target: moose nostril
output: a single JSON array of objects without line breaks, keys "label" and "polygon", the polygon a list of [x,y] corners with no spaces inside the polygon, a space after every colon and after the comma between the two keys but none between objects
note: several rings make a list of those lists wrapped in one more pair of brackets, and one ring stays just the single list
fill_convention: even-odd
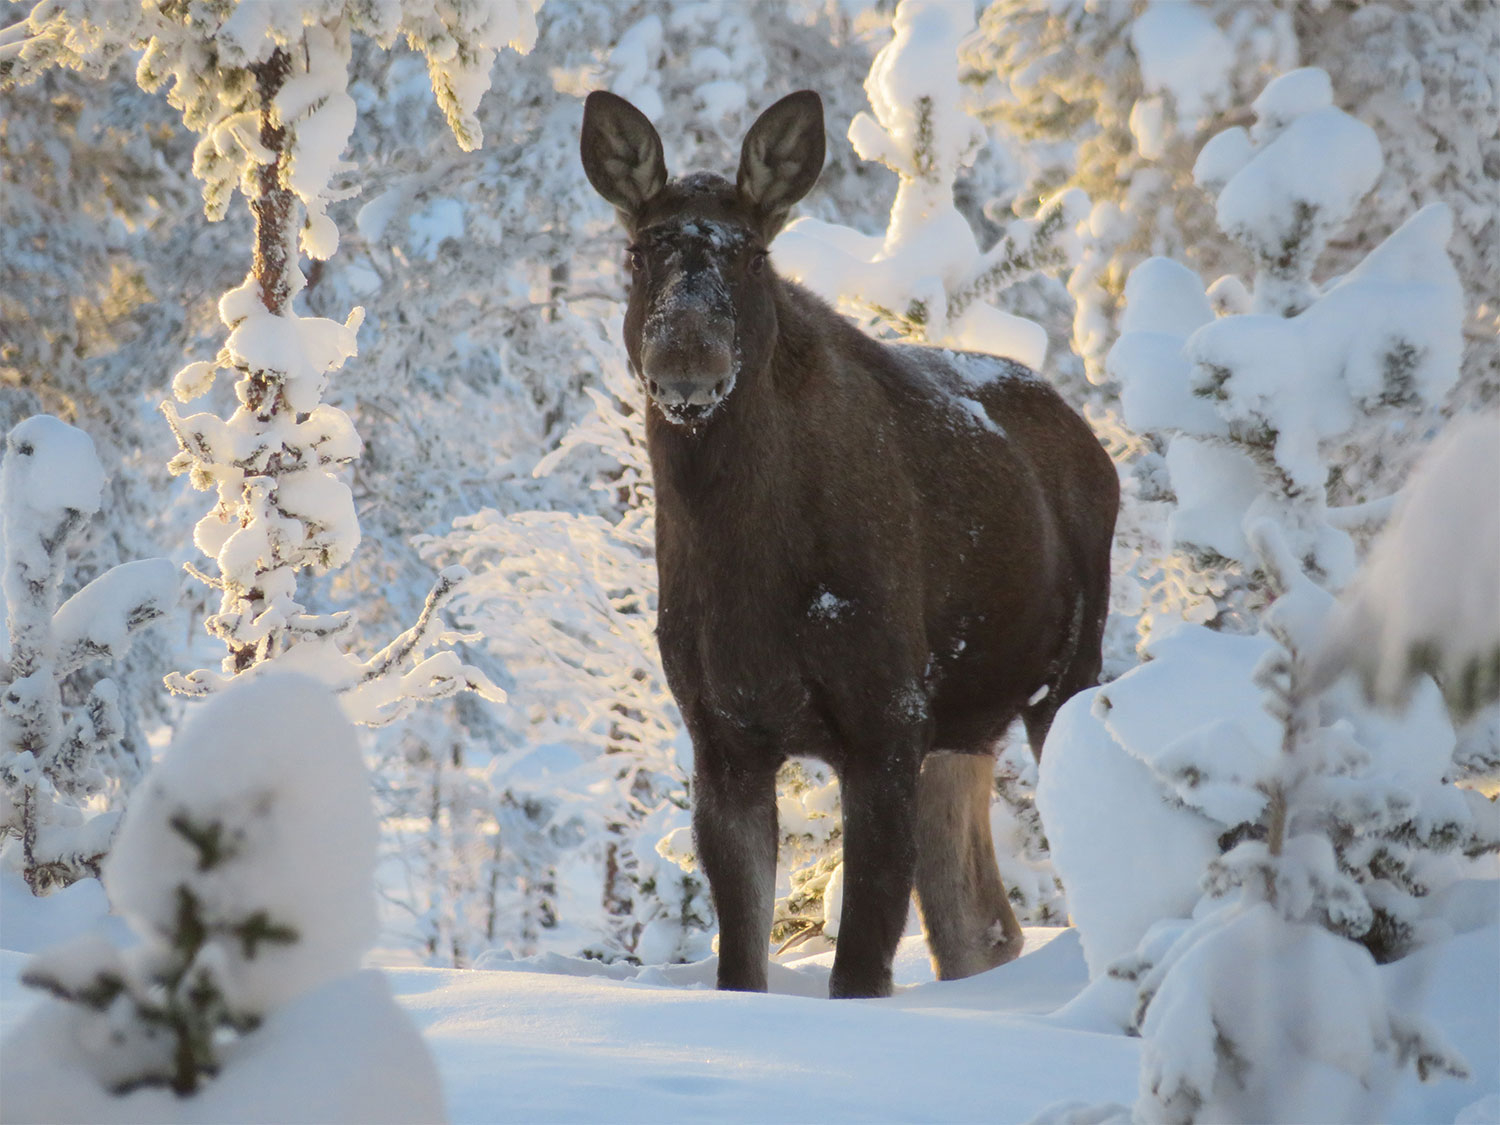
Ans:
[{"label": "moose nostril", "polygon": [[716,397],[723,395],[726,386],[727,380],[720,380],[714,387],[713,392]]}]

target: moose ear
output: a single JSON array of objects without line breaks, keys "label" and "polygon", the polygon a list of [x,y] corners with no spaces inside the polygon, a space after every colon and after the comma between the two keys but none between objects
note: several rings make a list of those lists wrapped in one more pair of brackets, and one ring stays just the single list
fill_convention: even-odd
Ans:
[{"label": "moose ear", "polygon": [[738,194],[754,208],[760,220],[764,239],[769,243],[785,222],[791,207],[812,188],[821,171],[826,154],[822,102],[816,91],[804,90],[786,96],[764,111],[751,127],[744,141],[737,179]]},{"label": "moose ear", "polygon": [[581,158],[588,180],[598,193],[614,205],[627,225],[633,224],[646,203],[660,191],[667,179],[662,145],[659,135],[647,117],[628,101],[608,91],[593,91],[586,99],[580,143]]}]

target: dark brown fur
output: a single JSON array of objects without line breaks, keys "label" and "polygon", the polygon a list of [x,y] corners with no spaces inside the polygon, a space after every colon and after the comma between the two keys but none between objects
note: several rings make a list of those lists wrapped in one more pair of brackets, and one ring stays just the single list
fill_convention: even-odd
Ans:
[{"label": "dark brown fur", "polygon": [[[617,207],[635,242],[636,269],[624,332],[633,367],[653,391],[646,429],[656,485],[660,644],[666,673],[695,745],[694,832],[721,921],[719,987],[764,990],[776,851],[775,771],[790,754],[826,760],[840,775],[844,809],[845,907],[830,989],[834,996],[884,996],[914,881],[940,976],[965,976],[1017,954],[1020,932],[1000,884],[987,825],[991,772],[933,751],[989,756],[1013,719],[1024,718],[1036,753],[1060,703],[1098,678],[1118,486],[1112,463],[1086,425],[1043,380],[1009,361],[884,345],[867,337],[811,293],[755,262],[822,161],[821,105],[804,91],[769,109],[747,137],[738,187],[714,176],[667,182],[650,164],[654,129],[613,95],[591,95],[582,148],[591,180]],[[713,247],[680,231],[745,232],[744,243]],[[634,176],[625,184],[600,151],[611,137]],[[670,301],[673,285],[702,299]]]}]

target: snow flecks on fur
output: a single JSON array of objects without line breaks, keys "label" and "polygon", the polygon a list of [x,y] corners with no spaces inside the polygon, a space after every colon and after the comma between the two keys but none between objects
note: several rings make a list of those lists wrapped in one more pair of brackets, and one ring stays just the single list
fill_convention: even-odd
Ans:
[{"label": "snow flecks on fur", "polygon": [[976,393],[998,382],[1013,379],[1036,379],[1035,373],[1018,362],[998,356],[924,345],[903,345],[893,349],[905,362],[906,370],[914,374],[930,393],[944,402],[955,422],[966,428],[976,427],[1001,438],[1007,437],[1003,427],[991,417]]},{"label": "snow flecks on fur", "polygon": [[831,622],[841,620],[852,608],[852,602],[839,597],[826,589],[821,589],[813,600],[808,611],[809,616],[816,620]]}]

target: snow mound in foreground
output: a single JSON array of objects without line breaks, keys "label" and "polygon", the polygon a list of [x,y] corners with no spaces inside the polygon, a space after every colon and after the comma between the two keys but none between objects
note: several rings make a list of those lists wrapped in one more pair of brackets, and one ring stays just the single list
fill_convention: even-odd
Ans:
[{"label": "snow mound in foreground", "polygon": [[55,1002],[41,1005],[4,1040],[4,1121],[66,1123],[138,1123],[142,1125],[188,1125],[194,1123],[318,1122],[369,1125],[444,1121],[443,1095],[434,1062],[419,1033],[394,1000],[385,975],[369,970],[338,978],[304,994],[270,1015],[256,1032],[242,1040],[225,1069],[196,1096],[182,1099],[164,1089],[142,1089],[117,1098],[92,1081],[78,1081],[74,1014]]}]

